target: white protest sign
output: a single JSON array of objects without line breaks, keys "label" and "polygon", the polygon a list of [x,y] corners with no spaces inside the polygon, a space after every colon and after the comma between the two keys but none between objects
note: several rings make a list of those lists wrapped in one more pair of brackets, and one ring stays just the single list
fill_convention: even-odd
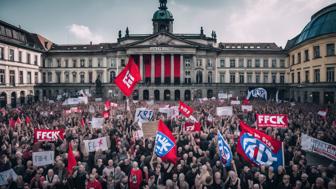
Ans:
[{"label": "white protest sign", "polygon": [[106,137],[103,137],[99,138],[91,140],[84,140],[85,148],[87,151],[88,152],[94,152],[100,150],[104,151],[108,149]]},{"label": "white protest sign", "polygon": [[302,150],[309,151],[328,158],[334,161],[336,161],[336,146],[325,142],[309,136],[304,134],[302,134],[301,137],[301,146]]},{"label": "white protest sign", "polygon": [[93,117],[91,121],[91,124],[92,128],[102,128],[105,120],[103,119],[105,118],[101,118]]},{"label": "white protest sign", "polygon": [[90,113],[95,113],[95,109],[94,106],[90,105],[89,110]]},{"label": "white protest sign", "polygon": [[33,152],[32,155],[33,165],[36,166],[42,166],[52,164],[54,163],[54,151],[44,151],[42,152]]},{"label": "white protest sign", "polygon": [[144,108],[137,108],[136,110],[135,117],[135,121],[141,122],[145,122],[152,121],[154,116],[154,112],[152,110]]},{"label": "white protest sign", "polygon": [[218,107],[216,108],[216,112],[218,116],[232,116],[233,114],[233,110],[232,106],[225,106],[223,107]]},{"label": "white protest sign", "polygon": [[218,98],[221,99],[227,99],[228,97],[227,93],[218,93]]},{"label": "white protest sign", "polygon": [[238,100],[231,100],[231,105],[240,105],[242,103]]},{"label": "white protest sign", "polygon": [[17,175],[14,171],[13,169],[9,169],[9,170],[1,172],[0,173],[0,186],[8,184],[8,181],[6,181],[10,178],[11,178],[15,181],[17,179]]},{"label": "white protest sign", "polygon": [[249,112],[253,111],[253,109],[252,105],[243,105],[241,106],[243,113],[245,111]]}]

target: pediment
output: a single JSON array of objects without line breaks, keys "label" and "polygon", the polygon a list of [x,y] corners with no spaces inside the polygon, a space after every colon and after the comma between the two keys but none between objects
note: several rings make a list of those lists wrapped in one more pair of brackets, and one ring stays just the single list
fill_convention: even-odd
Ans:
[{"label": "pediment", "polygon": [[137,43],[130,44],[130,47],[135,47],[152,46],[181,46],[188,47],[186,46],[194,47],[194,45],[192,43],[182,39],[165,34],[157,34],[159,35],[152,36],[149,38],[145,39],[141,41],[135,42]]}]

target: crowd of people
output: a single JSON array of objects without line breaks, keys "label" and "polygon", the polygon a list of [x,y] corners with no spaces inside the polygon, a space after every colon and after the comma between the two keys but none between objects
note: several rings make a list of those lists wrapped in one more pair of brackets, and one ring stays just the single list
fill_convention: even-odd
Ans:
[{"label": "crowd of people", "polygon": [[[189,133],[183,132],[181,125],[185,123],[185,118],[181,116],[170,118],[158,112],[159,108],[169,105],[176,106],[179,102],[161,102],[149,103],[145,101],[129,102],[130,110],[127,110],[125,102],[119,103],[117,107],[112,107],[102,129],[93,129],[90,124],[91,118],[100,115],[104,110],[104,102],[97,102],[91,101],[86,105],[76,106],[83,112],[66,114],[65,110],[70,108],[59,102],[41,102],[13,109],[3,108],[0,112],[0,173],[9,169],[13,169],[17,175],[16,179],[9,177],[5,185],[0,186],[0,188],[51,189],[65,188],[84,189],[135,189],[146,188],[153,189],[157,188],[178,189],[275,189],[336,189],[336,162],[326,164],[321,157],[320,162],[311,164],[307,160],[308,154],[300,148],[300,138],[302,133],[332,144],[336,144],[336,130],[334,113],[331,107],[325,120],[315,113],[323,107],[306,103],[276,103],[271,101],[253,100],[249,102],[253,107],[253,112],[243,112],[239,106],[234,106],[234,116],[216,116],[216,107],[228,105],[228,101],[214,100],[200,101],[196,100],[187,103],[194,109],[193,115],[201,124],[201,132]],[[280,166],[276,169],[272,167],[254,165],[245,161],[236,153],[236,146],[239,135],[239,120],[245,120],[251,127],[255,127],[255,113],[289,114],[289,126],[285,129],[266,128],[264,132],[276,139],[284,142],[284,152],[285,166]],[[135,108],[144,107],[154,110],[155,114],[154,120],[162,119],[175,136],[176,142],[178,159],[176,165],[162,160],[154,154],[155,138],[137,138],[134,134],[138,128],[134,120]],[[65,129],[65,137],[55,142],[34,142],[34,128],[45,129]],[[225,167],[218,154],[217,143],[217,129],[221,132],[230,145],[233,155],[233,159],[230,167]],[[32,152],[55,151],[55,162],[49,165],[37,167],[32,164]],[[105,136],[108,138],[108,150],[104,151],[88,152],[84,149],[84,140],[94,139]],[[73,151],[77,164],[70,173],[67,169],[69,143],[71,143]],[[9,120],[20,118],[21,122],[16,122],[15,126],[9,125]],[[25,121],[29,116],[29,122]],[[85,121],[84,126],[81,119]]]}]

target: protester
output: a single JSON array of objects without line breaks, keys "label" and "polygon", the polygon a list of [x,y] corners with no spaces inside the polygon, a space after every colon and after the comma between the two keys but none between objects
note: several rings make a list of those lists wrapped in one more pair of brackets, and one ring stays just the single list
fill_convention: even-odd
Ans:
[{"label": "protester", "polygon": [[[76,106],[80,111],[72,113],[66,112],[71,107],[63,106],[61,102],[48,103],[40,102],[14,109],[3,108],[0,118],[0,173],[12,169],[18,177],[8,178],[0,188],[34,188],[43,189],[66,188],[87,189],[152,188],[190,188],[194,189],[203,188],[211,189],[220,188],[244,188],[275,189],[298,188],[302,189],[335,188],[336,178],[336,165],[334,161],[329,165],[322,160],[311,165],[307,158],[307,152],[301,149],[300,141],[302,133],[331,144],[336,144],[335,112],[332,107],[328,107],[328,115],[326,119],[322,119],[316,112],[325,107],[304,103],[282,103],[278,104],[272,101],[254,100],[249,102],[253,107],[253,111],[248,112],[244,111],[238,106],[233,106],[233,116],[216,116],[216,107],[227,106],[231,103],[226,100],[196,100],[187,103],[193,110],[190,119],[181,114],[175,117],[171,117],[159,112],[159,108],[177,106],[179,102],[161,102],[149,103],[145,101],[129,102],[129,112],[126,103],[119,103],[117,107],[110,107],[107,118],[103,122],[102,128],[92,128],[92,117],[99,117],[105,109],[103,102],[92,102]],[[288,114],[288,128],[279,129],[270,127],[261,130],[273,138],[284,142],[284,160],[285,166],[257,166],[245,160],[237,151],[237,145],[240,134],[239,120],[244,120],[250,127],[256,128],[256,113],[261,114]],[[138,129],[134,116],[136,108],[144,107],[154,111],[153,120],[163,120],[176,140],[176,163],[163,160],[155,152],[155,138],[142,138],[135,134]],[[54,141],[34,142],[34,129],[64,130],[64,137],[59,137]],[[217,130],[219,130],[227,141],[233,156],[231,162],[223,162],[218,151]],[[33,152],[43,152],[54,151],[53,163],[40,166],[34,165]],[[187,132],[182,129],[185,122],[190,121],[194,117],[201,125],[200,132]],[[68,149],[70,142],[77,164],[68,171]],[[101,149],[94,151],[89,151],[85,142],[106,137],[106,145],[102,140],[88,144],[95,148],[101,144]],[[12,123],[19,118],[24,121]],[[48,161],[42,158],[42,162]]]}]

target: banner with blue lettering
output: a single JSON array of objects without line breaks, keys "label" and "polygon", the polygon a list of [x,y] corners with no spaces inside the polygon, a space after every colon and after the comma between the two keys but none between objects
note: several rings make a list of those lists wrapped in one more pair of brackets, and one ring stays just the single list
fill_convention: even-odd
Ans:
[{"label": "banner with blue lettering", "polygon": [[218,149],[220,158],[224,165],[227,167],[231,166],[232,156],[233,158],[232,152],[228,144],[218,129]]},{"label": "banner with blue lettering", "polygon": [[250,128],[244,121],[240,121],[240,127],[241,131],[240,136],[238,140],[237,147],[237,153],[241,155],[245,160],[256,165],[261,166],[259,165],[272,166],[276,170],[280,166],[284,165],[282,142],[274,139],[270,136],[258,130]]},{"label": "banner with blue lettering", "polygon": [[265,98],[263,99],[267,100],[267,93],[266,89],[262,88],[255,88],[257,89],[249,90],[246,98],[247,99],[249,100],[251,97],[258,98]]},{"label": "banner with blue lettering", "polygon": [[152,110],[145,108],[137,108],[135,114],[135,122],[139,122],[143,123],[144,122],[153,121],[154,114],[153,110]]}]

